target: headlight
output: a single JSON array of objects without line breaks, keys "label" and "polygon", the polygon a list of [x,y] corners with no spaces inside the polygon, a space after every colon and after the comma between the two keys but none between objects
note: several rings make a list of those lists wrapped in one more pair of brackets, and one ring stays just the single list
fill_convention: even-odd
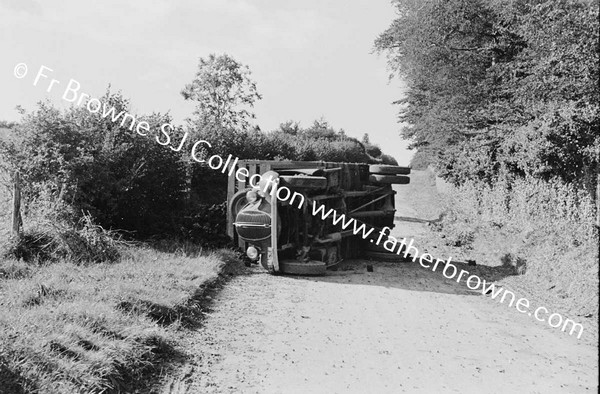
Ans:
[{"label": "headlight", "polygon": [[249,246],[246,252],[246,253],[248,257],[252,260],[256,260],[258,258],[259,254],[259,252],[257,248],[253,246]]},{"label": "headlight", "polygon": [[255,190],[251,190],[246,193],[246,201],[251,204],[257,201],[258,199],[258,195],[256,191]]}]

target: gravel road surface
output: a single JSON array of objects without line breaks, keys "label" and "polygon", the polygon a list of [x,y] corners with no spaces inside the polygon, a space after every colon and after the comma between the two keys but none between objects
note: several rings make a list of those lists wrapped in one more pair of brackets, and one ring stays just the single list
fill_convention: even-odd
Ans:
[{"label": "gravel road surface", "polygon": [[[598,385],[598,360],[595,346],[563,333],[484,296],[414,263],[391,263],[354,260],[320,278],[272,276],[257,267],[231,280],[217,296],[203,327],[188,339],[188,350],[194,357],[164,388],[164,392],[177,393],[536,393],[596,393]],[[393,234],[418,236],[423,234],[423,223],[399,223]],[[419,216],[408,206],[402,206],[400,194],[397,216]],[[374,272],[367,272],[366,264],[373,264]]]}]

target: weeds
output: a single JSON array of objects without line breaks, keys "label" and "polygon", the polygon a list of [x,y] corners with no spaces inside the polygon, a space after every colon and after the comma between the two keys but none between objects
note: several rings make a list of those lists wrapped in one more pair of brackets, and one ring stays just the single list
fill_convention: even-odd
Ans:
[{"label": "weeds", "polygon": [[40,186],[40,194],[25,205],[25,229],[21,234],[7,236],[4,242],[0,242],[0,257],[4,258],[22,260],[35,263],[56,262],[62,260],[68,260],[79,264],[107,262],[117,262],[121,257],[121,252],[127,244],[117,232],[105,229],[95,224],[90,214],[85,212],[76,214],[71,206],[63,200],[61,192],[57,197],[50,191],[50,187]]},{"label": "weeds", "polygon": [[516,273],[521,274],[541,292],[554,294],[561,299],[568,300],[571,308],[583,314],[595,313],[598,303],[598,233],[595,227],[595,204],[591,196],[584,191],[559,181],[546,182],[536,179],[516,180],[510,184],[499,182],[493,187],[471,182],[444,194],[444,207],[446,214],[442,223],[437,225],[437,230],[443,232],[447,244],[474,249],[488,258],[494,249],[500,264],[513,267]]},{"label": "weeds", "polygon": [[56,262],[60,260],[68,260],[79,264],[86,263],[117,262],[121,256],[121,249],[128,244],[115,232],[106,230],[99,226],[95,225],[89,215],[84,214],[77,225],[71,226],[60,223],[50,224],[45,228],[39,225],[33,229],[27,230],[19,236],[12,236],[2,246],[1,257],[40,263],[47,262]]}]

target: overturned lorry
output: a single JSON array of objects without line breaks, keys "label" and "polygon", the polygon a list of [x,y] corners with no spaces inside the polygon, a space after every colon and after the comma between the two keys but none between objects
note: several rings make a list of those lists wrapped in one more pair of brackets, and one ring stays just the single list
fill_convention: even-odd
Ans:
[{"label": "overturned lorry", "polygon": [[409,184],[410,167],[327,162],[317,161],[311,162],[269,161],[246,160],[237,162],[229,178],[227,224],[228,235],[246,252],[249,258],[257,261],[267,270],[272,273],[315,275],[324,274],[328,268],[335,266],[345,259],[362,257],[380,259],[399,257],[379,247],[383,228],[393,228],[395,208],[393,184]]}]

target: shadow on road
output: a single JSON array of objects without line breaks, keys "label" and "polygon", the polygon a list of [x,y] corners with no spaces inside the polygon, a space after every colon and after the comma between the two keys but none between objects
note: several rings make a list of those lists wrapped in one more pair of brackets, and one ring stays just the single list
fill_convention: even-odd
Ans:
[{"label": "shadow on road", "polygon": [[[455,276],[452,267],[447,267],[446,274],[453,279],[446,278],[443,274],[444,265],[440,264],[434,273],[430,268],[423,268],[418,262],[386,262],[357,259],[344,262],[332,270],[328,270],[325,276],[300,276],[286,275],[293,279],[321,282],[368,286],[380,286],[410,291],[431,292],[453,295],[482,295],[481,287],[477,290],[471,290],[466,285],[469,275],[476,275],[487,283],[486,287],[492,282],[498,281],[508,276],[517,274],[515,267],[503,266],[494,267],[484,266],[471,266],[466,262],[454,261],[450,263],[457,268]],[[470,274],[463,274],[459,283],[456,280],[462,269]],[[472,287],[476,284],[477,280],[473,278]],[[369,272],[368,268],[372,268],[372,272]]]}]

